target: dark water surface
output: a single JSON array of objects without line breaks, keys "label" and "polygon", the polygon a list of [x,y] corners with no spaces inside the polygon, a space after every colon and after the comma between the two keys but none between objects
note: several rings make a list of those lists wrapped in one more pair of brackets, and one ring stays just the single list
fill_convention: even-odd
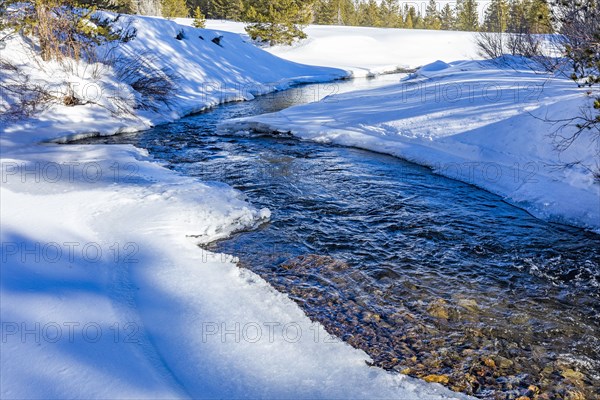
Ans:
[{"label": "dark water surface", "polygon": [[400,78],[389,76],[381,79],[343,82],[327,85],[311,85],[259,98],[250,102],[229,104],[145,132],[80,141],[76,143],[132,143],[145,149],[175,170],[208,181],[222,181],[244,192],[252,204],[272,210],[271,222],[256,230],[211,245],[209,249],[238,256],[241,266],[256,272],[298,303],[312,319],[321,322],[327,330],[371,355],[375,365],[444,384],[452,388],[484,398],[535,398],[600,399],[600,236],[574,228],[543,222],[506,203],[496,196],[463,183],[432,174],[428,169],[392,157],[366,151],[259,134],[214,133],[216,125],[225,119],[276,111],[292,105],[320,99],[323,95],[396,81]]}]

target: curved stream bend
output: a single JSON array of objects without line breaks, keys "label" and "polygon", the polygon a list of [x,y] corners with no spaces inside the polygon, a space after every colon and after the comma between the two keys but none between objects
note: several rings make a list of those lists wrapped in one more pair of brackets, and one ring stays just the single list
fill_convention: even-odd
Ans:
[{"label": "curved stream bend", "polygon": [[367,352],[376,365],[433,381],[484,398],[598,398],[600,382],[600,237],[577,229],[543,222],[508,204],[496,196],[463,183],[437,176],[427,169],[395,158],[366,151],[263,135],[214,135],[216,125],[225,119],[271,112],[361,85],[378,85],[399,77],[388,77],[378,81],[352,81],[326,85],[310,85],[262,97],[250,102],[229,104],[142,133],[84,140],[76,143],[131,143],[168,162],[171,168],[201,179],[225,182],[247,194],[251,204],[272,209],[272,222],[254,232],[244,233],[212,245],[210,249],[239,256],[242,266],[251,269],[296,301],[312,319],[321,322],[328,331]]}]

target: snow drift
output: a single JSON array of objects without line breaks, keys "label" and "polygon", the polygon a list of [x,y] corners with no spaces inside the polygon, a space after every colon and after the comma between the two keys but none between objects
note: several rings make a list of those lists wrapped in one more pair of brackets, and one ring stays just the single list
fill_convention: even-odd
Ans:
[{"label": "snow drift", "polygon": [[[277,113],[230,121],[222,125],[222,129],[291,132],[301,138],[353,146],[398,156],[432,168],[435,172],[487,189],[540,218],[600,231],[600,185],[589,168],[597,168],[597,149],[593,131],[586,132],[569,148],[561,153],[555,151],[552,135],[562,125],[558,122],[579,115],[582,107],[589,106],[591,99],[586,88],[578,88],[570,79],[533,71],[520,58],[507,58],[502,68],[492,61],[435,62],[424,67],[401,83],[377,89],[337,95],[323,102],[293,107]],[[568,127],[561,134],[568,136],[573,127]]]}]

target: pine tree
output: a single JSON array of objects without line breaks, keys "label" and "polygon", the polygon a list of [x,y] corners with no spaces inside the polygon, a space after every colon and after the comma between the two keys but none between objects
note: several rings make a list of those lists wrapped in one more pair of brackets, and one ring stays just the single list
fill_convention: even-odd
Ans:
[{"label": "pine tree", "polygon": [[97,61],[95,47],[110,43],[126,42],[133,39],[136,33],[134,29],[119,29],[114,26],[115,19],[97,13],[97,7],[91,6],[83,9],[73,0],[36,0],[27,7],[8,7],[14,4],[24,4],[18,0],[3,0],[0,4],[0,20],[2,28],[37,39],[41,58],[45,61],[55,60],[60,61],[66,58],[71,58],[76,60],[85,59],[93,62]]},{"label": "pine tree", "polygon": [[163,17],[168,18],[184,18],[188,17],[189,13],[185,0],[161,0],[161,13]]},{"label": "pine tree", "polygon": [[450,6],[448,2],[443,8],[440,13],[441,25],[441,29],[446,30],[454,30],[456,26],[456,20],[454,10]]},{"label": "pine tree", "polygon": [[414,29],[415,27],[415,23],[419,21],[416,20],[418,19],[416,10],[413,5],[409,7],[406,3],[405,5],[404,18],[404,28],[409,29]]},{"label": "pine tree", "polygon": [[381,26],[381,21],[379,6],[375,0],[369,0],[365,3],[360,3],[359,10],[360,26],[369,26],[373,27],[377,26]]},{"label": "pine tree", "polygon": [[531,33],[548,33],[552,32],[552,28],[551,13],[550,8],[548,4],[545,0],[533,0],[528,11],[528,15],[527,18]]},{"label": "pine tree", "polygon": [[243,12],[244,6],[243,2],[240,0],[209,0],[209,4],[211,12],[211,18],[218,19],[236,20],[240,20]]},{"label": "pine tree", "polygon": [[136,12],[136,3],[132,0],[97,0],[93,1],[89,0],[81,0],[77,2],[79,5],[96,7],[97,9],[104,10],[113,11],[119,13],[123,13],[132,14]]},{"label": "pine tree", "polygon": [[515,33],[528,33],[528,18],[529,0],[511,0],[509,7],[509,17],[507,27],[507,31]]},{"label": "pine tree", "polygon": [[412,18],[413,26],[414,29],[424,29],[424,21],[422,16],[420,12],[415,9],[417,8],[411,7],[410,9],[412,14]]},{"label": "pine tree", "polygon": [[197,6],[194,11],[194,17],[193,26],[197,28],[205,28],[205,17],[201,10],[199,6]]},{"label": "pine tree", "polygon": [[226,19],[226,17],[228,2],[227,0],[210,0],[210,2],[211,18],[216,19]]},{"label": "pine tree", "polygon": [[420,13],[416,13],[416,17],[414,17],[413,21],[414,29],[425,29],[424,22],[424,20],[421,14]]},{"label": "pine tree", "polygon": [[505,32],[508,26],[509,10],[509,5],[506,0],[491,0],[491,2],[489,3],[485,13],[484,25],[483,27],[485,31],[492,32]]},{"label": "pine tree", "polygon": [[436,0],[430,0],[428,4],[426,9],[426,13],[424,19],[424,27],[427,29],[432,29],[437,30],[441,29],[442,22],[441,21],[440,14],[437,8],[437,4]]},{"label": "pine tree", "polygon": [[339,14],[338,14],[340,21],[337,23],[350,26],[358,26],[358,14],[356,4],[351,0],[338,0],[339,6]]},{"label": "pine tree", "polygon": [[247,6],[245,18],[250,24],[245,27],[247,32],[253,40],[259,40],[273,45],[278,44],[290,44],[297,38],[306,38],[306,34],[303,31],[303,26],[308,24],[312,18],[312,2],[299,0],[279,0],[275,2],[268,0],[249,0]]},{"label": "pine tree", "polygon": [[477,8],[478,4],[475,0],[457,0],[456,12],[457,16],[457,26],[458,30],[467,31],[477,31],[479,25]]},{"label": "pine tree", "polygon": [[400,26],[400,6],[398,0],[382,0],[380,4],[380,9],[381,25],[385,27],[396,28]]},{"label": "pine tree", "polygon": [[314,16],[313,22],[316,24],[325,25],[331,25],[335,24],[338,16],[338,9],[335,5],[333,0],[318,0],[313,8]]}]

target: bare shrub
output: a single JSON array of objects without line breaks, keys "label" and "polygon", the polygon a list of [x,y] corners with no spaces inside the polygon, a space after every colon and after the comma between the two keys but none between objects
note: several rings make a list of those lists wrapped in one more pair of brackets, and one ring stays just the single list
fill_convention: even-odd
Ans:
[{"label": "bare shrub", "polygon": [[125,42],[132,39],[137,35],[135,31],[120,29],[115,26],[116,19],[97,12],[95,7],[82,8],[75,0],[43,0],[30,2],[15,0],[3,0],[0,10],[0,23],[9,30],[36,39],[40,55],[44,61],[54,60],[59,61],[65,58],[71,58],[76,60],[94,58],[96,47],[110,42]]},{"label": "bare shrub", "polygon": [[150,50],[141,53],[124,44],[135,38],[137,32],[132,26],[132,19],[122,20],[121,14],[115,17],[97,12],[95,8],[80,8],[77,2],[70,0],[46,0],[19,3],[15,0],[7,0],[11,7],[0,7],[0,20],[6,29],[0,32],[0,39],[5,38],[1,34],[5,31],[20,35],[22,42],[22,52],[28,57],[24,71],[30,66],[37,66],[36,71],[51,77],[55,71],[57,62],[65,76],[78,76],[78,82],[94,80],[100,82],[103,98],[93,99],[83,98],[68,81],[59,82],[52,78],[48,79],[53,91],[46,90],[40,82],[43,78],[35,82],[29,76],[7,60],[0,60],[0,88],[2,96],[0,107],[9,116],[30,116],[53,104],[72,106],[92,103],[109,111],[114,115],[133,114],[135,109],[158,111],[163,106],[170,107],[171,98],[176,87],[176,74],[172,69],[164,67],[157,56]]},{"label": "bare shrub", "polygon": [[528,33],[507,33],[507,47],[511,55],[518,55],[530,58],[545,56],[541,52],[540,36]]},{"label": "bare shrub", "polygon": [[493,59],[498,58],[505,54],[506,51],[505,34],[496,32],[478,32],[476,39],[476,43],[478,54],[485,59]]},{"label": "bare shrub", "polygon": [[551,43],[546,35],[525,33],[509,32],[502,33],[500,32],[478,32],[476,39],[476,45],[478,50],[478,54],[484,58],[489,59],[497,58],[506,55],[521,56],[530,58],[545,57],[549,56],[548,48]]},{"label": "bare shrub", "polygon": [[113,65],[117,78],[121,82],[131,86],[139,95],[139,99],[133,108],[146,109],[157,111],[160,104],[170,106],[172,95],[176,88],[176,74],[172,69],[168,68],[160,67],[159,58],[154,54],[149,51],[140,53],[128,55],[115,58]]},{"label": "bare shrub", "polygon": [[0,61],[0,111],[2,111],[1,118],[6,119],[28,117],[47,108],[51,103],[57,99],[55,95],[45,86],[38,82],[33,82],[29,76],[19,71],[18,67],[6,60]]},{"label": "bare shrub", "polygon": [[553,19],[559,33],[558,41],[562,49],[563,55],[569,64],[570,78],[574,80],[579,87],[587,87],[588,105],[582,108],[579,115],[561,122],[561,127],[551,135],[559,151],[569,148],[575,141],[580,141],[584,132],[591,136],[596,158],[595,165],[583,165],[591,171],[597,182],[600,182],[600,95],[597,90],[600,83],[600,0],[553,0],[552,3]]}]

